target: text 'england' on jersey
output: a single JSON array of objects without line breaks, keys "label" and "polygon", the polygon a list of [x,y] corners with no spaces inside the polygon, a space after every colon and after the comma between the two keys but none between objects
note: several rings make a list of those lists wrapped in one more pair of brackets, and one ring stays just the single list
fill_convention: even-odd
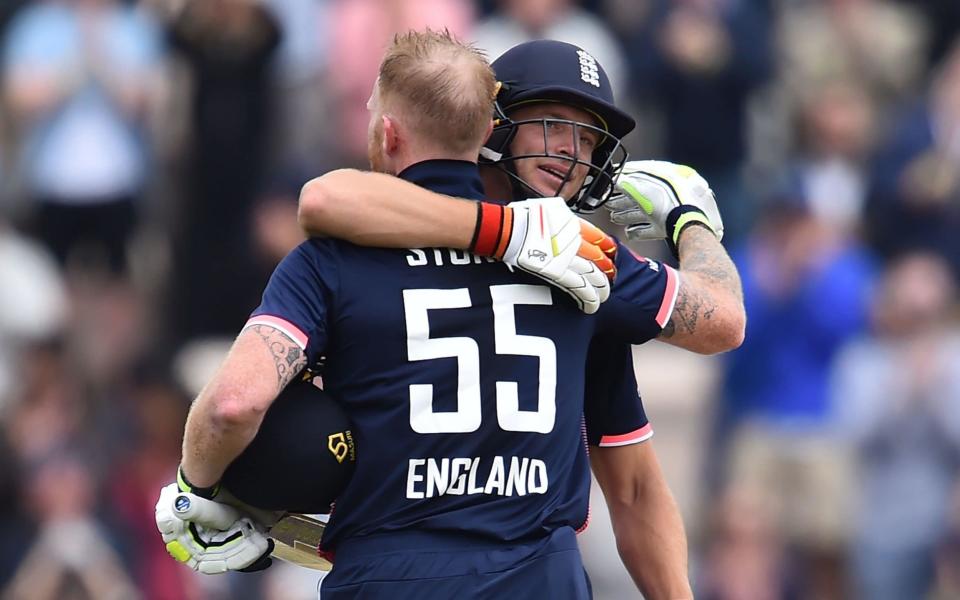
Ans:
[{"label": "text 'england' on jersey", "polygon": [[352,481],[340,499],[324,540],[331,549],[343,537],[408,529],[468,532],[495,539],[510,540],[539,535],[560,526],[580,527],[586,517],[590,473],[583,447],[582,422],[586,352],[594,334],[601,331],[638,344],[659,334],[669,287],[667,270],[623,254],[617,259],[620,272],[612,298],[593,316],[582,315],[566,295],[527,273],[512,272],[504,265],[452,250],[393,250],[362,248],[336,240],[309,240],[293,251],[276,270],[254,315],[268,315],[294,330],[311,363],[321,354],[328,357],[324,371],[325,389],[342,403],[353,424],[358,460]]},{"label": "text 'england' on jersey", "polygon": [[[597,327],[605,326],[607,308],[594,317],[582,315],[565,295],[528,274],[511,272],[505,265],[448,250],[387,250],[362,248],[334,240],[311,240],[298,247],[275,271],[256,314],[273,314],[306,333],[308,360],[326,355],[325,388],[343,404],[354,426],[358,455],[357,468],[331,523],[327,541],[334,545],[338,535],[353,535],[407,528],[469,530],[506,540],[536,535],[543,526],[581,525],[585,517],[589,478],[581,437],[586,351]],[[630,314],[629,322],[619,324],[619,332],[637,344],[660,332],[655,322],[666,287],[662,274],[649,270],[649,265],[629,259],[618,280],[646,291],[618,299],[614,316]],[[646,278],[644,287],[632,280]]]}]

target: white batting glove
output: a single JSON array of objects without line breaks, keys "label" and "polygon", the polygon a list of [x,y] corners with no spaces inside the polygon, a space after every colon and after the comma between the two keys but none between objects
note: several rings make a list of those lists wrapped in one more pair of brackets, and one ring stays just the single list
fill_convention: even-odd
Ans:
[{"label": "white batting glove", "polygon": [[242,515],[233,507],[181,491],[175,482],[163,488],[155,508],[155,516],[157,527],[171,556],[196,571],[207,574],[220,574],[229,571],[251,572],[267,568],[271,562],[269,555],[275,544],[251,518]]},{"label": "white batting glove", "polygon": [[609,296],[611,283],[616,272],[613,260],[617,246],[612,239],[594,226],[576,216],[561,197],[529,199],[504,206],[487,203],[479,203],[477,232],[470,250],[481,256],[490,256],[542,278],[570,295],[585,314],[594,314]]},{"label": "white batting glove", "polygon": [[723,237],[723,224],[713,192],[704,178],[688,166],[662,161],[631,161],[626,164],[618,177],[616,184],[617,194],[606,203],[605,207],[612,212],[610,216],[612,222],[626,226],[626,234],[629,239],[640,240],[666,239],[675,256],[680,233],[685,226],[693,222],[701,223],[713,231],[719,240]]}]

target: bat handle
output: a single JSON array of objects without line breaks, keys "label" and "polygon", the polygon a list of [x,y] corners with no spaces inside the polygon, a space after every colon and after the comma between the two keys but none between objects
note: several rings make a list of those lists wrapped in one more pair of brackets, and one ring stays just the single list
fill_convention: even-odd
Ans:
[{"label": "bat handle", "polygon": [[206,527],[211,527],[218,530],[227,530],[242,516],[236,509],[225,504],[203,498],[187,492],[181,492],[174,497],[172,509],[174,515],[183,520],[190,521]]}]

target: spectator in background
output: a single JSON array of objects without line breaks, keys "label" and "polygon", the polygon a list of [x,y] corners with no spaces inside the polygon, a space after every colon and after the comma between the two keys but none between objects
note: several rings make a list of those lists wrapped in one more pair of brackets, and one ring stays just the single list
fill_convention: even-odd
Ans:
[{"label": "spectator in background", "polygon": [[331,32],[329,63],[334,106],[333,117],[325,124],[336,131],[336,147],[341,153],[339,166],[368,167],[367,150],[367,133],[369,114],[366,105],[370,95],[370,82],[375,80],[383,53],[396,33],[429,28],[439,31],[446,29],[459,39],[468,39],[474,22],[474,9],[471,0],[338,0],[331,8],[329,16],[334,26]]},{"label": "spectator in background", "polygon": [[80,457],[65,453],[54,455],[35,467],[29,475],[24,501],[35,517],[37,528],[33,541],[27,544],[20,565],[1,596],[13,600],[57,600],[76,597],[133,600],[140,598],[140,594],[126,574],[118,555],[111,546],[104,527],[93,514],[96,503],[95,484],[88,467]]},{"label": "spectator in background", "polygon": [[662,159],[694,166],[712,186],[724,216],[726,239],[731,242],[743,237],[752,217],[753,207],[740,174],[747,157],[747,107],[752,95],[772,75],[772,46],[764,11],[748,0],[651,0],[648,15],[638,26],[625,33],[624,43],[627,49],[633,90],[639,99],[653,106],[663,117]]},{"label": "spectator in background", "polygon": [[179,206],[173,239],[175,251],[171,286],[172,304],[171,326],[178,341],[203,336],[231,335],[257,303],[263,282],[251,277],[251,212],[258,188],[262,187],[268,137],[272,122],[272,59],[282,36],[275,18],[261,3],[244,0],[190,0],[173,20],[168,31],[174,50],[184,59],[193,81],[189,120],[192,137],[188,151],[186,201]]},{"label": "spectator in background", "polygon": [[275,117],[268,168],[273,172],[299,168],[309,169],[311,173],[324,172],[340,165],[336,163],[337,128],[331,126],[332,99],[328,77],[331,38],[336,27],[330,18],[330,12],[336,0],[262,0],[275,16],[283,34],[274,63],[275,101]]},{"label": "spectator in background", "polygon": [[937,581],[935,591],[929,596],[929,600],[951,600],[960,597],[960,483],[954,488],[948,517],[938,543],[935,556]]},{"label": "spectator in background", "polygon": [[802,97],[805,89],[830,81],[845,80],[861,80],[884,112],[912,94],[921,80],[927,38],[923,19],[915,9],[892,0],[803,0],[783,3],[777,31],[783,61],[781,77],[788,90],[788,97]]},{"label": "spectator in background", "polygon": [[102,255],[114,278],[125,276],[127,245],[137,225],[136,207],[149,175],[148,143],[144,138],[145,117],[155,79],[158,56],[157,33],[152,23],[136,10],[114,0],[44,0],[26,5],[13,19],[3,40],[4,89],[15,129],[21,140],[20,157],[25,189],[32,203],[32,229],[64,264],[83,246],[91,246]]},{"label": "spectator in background", "polygon": [[875,124],[873,97],[854,79],[825,82],[807,89],[798,99],[797,130],[797,146],[793,154],[793,160],[785,166],[810,202],[810,209],[820,218],[835,225],[841,234],[856,235],[861,231],[864,214],[868,184],[868,161],[873,151]]},{"label": "spectator in background", "polygon": [[21,353],[25,347],[45,341],[61,334],[68,315],[68,307],[66,287],[56,264],[50,255],[35,242],[19,234],[0,219],[0,414],[5,413],[18,390],[17,383],[22,381]]},{"label": "spectator in background", "polygon": [[726,491],[719,501],[711,505],[708,543],[705,552],[703,569],[698,578],[697,597],[701,600],[797,600],[808,596],[790,560],[789,551],[768,504],[764,503],[763,495],[749,488],[731,488]]},{"label": "spectator in background", "polygon": [[842,559],[849,514],[846,509],[850,490],[849,469],[836,437],[828,384],[832,361],[844,343],[864,330],[872,271],[870,256],[843,228],[813,212],[811,200],[795,190],[772,204],[744,245],[731,254],[741,274],[749,323],[744,345],[727,356],[728,372],[716,426],[717,451],[711,454],[721,461],[729,447],[728,485],[759,491],[771,508],[775,526],[799,552],[801,565],[816,598],[843,598]]},{"label": "spectator in background", "polygon": [[947,258],[956,275],[960,275],[960,182],[960,39],[934,73],[929,90],[920,103],[912,107],[895,122],[892,136],[880,149],[874,165],[868,209],[868,224],[872,241],[884,255],[890,256],[911,248],[929,249]]},{"label": "spectator in background", "polygon": [[171,560],[162,544],[143,544],[144,540],[156,535],[153,519],[156,501],[156,488],[168,482],[171,472],[175,472],[179,459],[183,425],[189,401],[186,395],[166,378],[152,373],[155,367],[151,366],[147,372],[135,377],[111,408],[104,430],[111,431],[111,441],[116,445],[109,470],[111,475],[104,489],[111,505],[109,524],[118,538],[131,574],[138,587],[148,599],[186,598],[198,596],[195,574]]},{"label": "spectator in background", "polygon": [[623,51],[607,24],[596,16],[581,9],[579,0],[498,0],[499,10],[479,23],[473,36],[476,43],[493,61],[507,50],[521,43],[537,39],[554,39],[574,44],[589,52],[603,65],[614,90],[624,90],[628,89]]},{"label": "spectator in background", "polygon": [[926,598],[934,582],[934,553],[948,519],[952,493],[956,486],[960,453],[960,332],[950,319],[957,302],[956,284],[943,258],[922,252],[899,257],[886,272],[874,304],[872,334],[847,346],[837,361],[832,393],[846,433],[858,456],[857,505],[852,565],[859,597],[875,600]]}]

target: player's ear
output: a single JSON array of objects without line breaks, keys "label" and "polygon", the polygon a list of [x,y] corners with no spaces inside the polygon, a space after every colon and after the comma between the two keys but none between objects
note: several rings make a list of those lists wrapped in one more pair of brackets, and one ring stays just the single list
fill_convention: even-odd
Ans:
[{"label": "player's ear", "polygon": [[399,144],[399,134],[396,122],[387,115],[382,115],[383,134],[383,151],[385,156],[393,155],[396,151]]},{"label": "player's ear", "polygon": [[494,125],[494,120],[491,119],[487,125],[486,131],[483,138],[485,143],[488,141],[493,131]]}]

